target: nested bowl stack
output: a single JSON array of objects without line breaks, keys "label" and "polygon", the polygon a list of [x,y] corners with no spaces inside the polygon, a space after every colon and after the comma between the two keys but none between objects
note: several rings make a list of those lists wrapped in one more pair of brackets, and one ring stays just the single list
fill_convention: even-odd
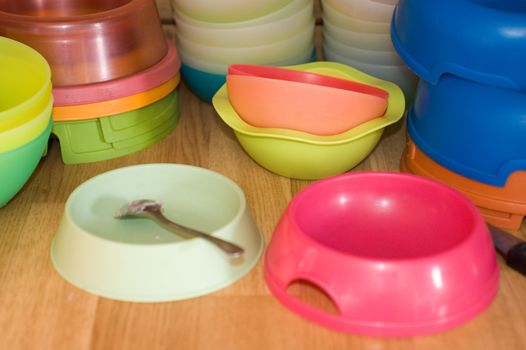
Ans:
[{"label": "nested bowl stack", "polygon": [[[155,2],[150,0],[114,0],[102,2],[76,1],[54,2],[2,0],[0,4],[0,34],[23,42],[40,52],[48,60],[52,73],[54,102],[53,111],[54,124],[52,133],[59,140],[64,163],[71,164],[99,161],[118,157],[138,151],[161,140],[175,128],[179,119],[177,94],[176,89],[180,80],[179,72],[180,62],[174,43],[165,38]],[[111,125],[115,132],[120,132],[118,140],[108,135],[105,125]],[[159,113],[151,115],[152,110]]]},{"label": "nested bowl stack", "polygon": [[[497,1],[448,0],[437,2],[424,2],[400,0],[395,10],[392,25],[392,39],[397,51],[409,67],[418,74],[421,79],[416,92],[415,100],[408,113],[408,133],[409,147],[402,160],[402,168],[420,175],[429,176],[458,188],[471,198],[481,210],[488,221],[503,228],[518,229],[526,213],[526,198],[523,193],[526,183],[524,175],[526,171],[526,121],[523,116],[526,112],[526,100],[524,68],[526,57],[526,9],[521,2]],[[469,17],[455,15],[458,13],[470,13]]]}]

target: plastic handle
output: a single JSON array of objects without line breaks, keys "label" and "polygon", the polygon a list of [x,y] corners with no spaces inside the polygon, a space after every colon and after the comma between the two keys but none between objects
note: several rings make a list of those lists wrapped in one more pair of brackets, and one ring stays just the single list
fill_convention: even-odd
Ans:
[{"label": "plastic handle", "polygon": [[526,276],[526,242],[523,242],[516,245],[509,250],[505,257],[506,262],[508,266],[509,266],[520,273]]}]

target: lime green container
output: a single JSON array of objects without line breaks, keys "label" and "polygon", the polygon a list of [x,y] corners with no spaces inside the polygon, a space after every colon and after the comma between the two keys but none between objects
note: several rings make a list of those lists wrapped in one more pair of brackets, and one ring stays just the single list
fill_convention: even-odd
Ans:
[{"label": "lime green container", "polygon": [[145,107],[133,111],[102,118],[77,121],[55,122],[53,133],[59,140],[63,162],[67,164],[79,164],[107,160],[127,155],[139,151],[156,143],[168,135],[177,125],[179,118],[178,91],[175,91],[159,101]]}]

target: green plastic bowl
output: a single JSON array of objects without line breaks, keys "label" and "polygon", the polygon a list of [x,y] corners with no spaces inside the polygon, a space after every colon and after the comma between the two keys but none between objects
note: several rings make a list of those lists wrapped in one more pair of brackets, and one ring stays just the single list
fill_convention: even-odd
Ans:
[{"label": "green plastic bowl", "polygon": [[177,125],[179,118],[178,92],[175,91],[161,100],[143,108],[133,111],[102,118],[77,121],[55,122],[53,133],[59,140],[63,162],[67,164],[76,164],[100,161],[116,158],[136,152],[156,143],[169,134]]},{"label": "green plastic bowl", "polygon": [[217,112],[224,122],[232,128],[236,137],[244,149],[257,163],[276,174],[291,178],[312,180],[340,174],[356,166],[368,156],[380,139],[385,127],[400,120],[405,110],[405,103],[404,96],[400,88],[395,84],[366,74],[343,64],[331,62],[315,62],[302,65],[287,67],[293,69],[302,70],[357,81],[381,88],[389,93],[387,109],[383,116],[369,121],[340,134],[328,136],[315,135],[289,129],[267,128],[259,128],[246,123],[235,111],[229,100],[226,84],[217,92],[213,98],[212,102]]},{"label": "green plastic bowl", "polygon": [[29,142],[19,147],[6,152],[0,153],[0,208],[6,205],[21,189],[28,180],[34,171],[43,155],[46,149],[48,140],[52,129],[52,120],[50,115],[48,126],[40,135]]},{"label": "green plastic bowl", "polygon": [[11,39],[0,36],[0,132],[19,126],[29,121],[41,113],[46,107],[51,99],[51,73],[50,68],[46,60],[36,51],[30,47]]},{"label": "green plastic bowl", "polygon": [[[264,242],[253,220],[242,190],[231,180],[222,175],[204,168],[178,164],[143,164],[113,170],[99,175],[83,183],[72,192],[67,201],[61,223],[51,244],[51,257],[54,267],[63,278],[77,287],[100,296],[120,300],[140,302],[155,302],[181,300],[207,294],[230,285],[250,271],[260,258],[264,247]],[[200,238],[186,239],[163,228],[147,218],[117,220],[112,216],[123,205],[136,199],[152,199],[162,203],[165,215],[171,220],[239,245],[246,250],[242,258],[232,259],[210,242]]]}]

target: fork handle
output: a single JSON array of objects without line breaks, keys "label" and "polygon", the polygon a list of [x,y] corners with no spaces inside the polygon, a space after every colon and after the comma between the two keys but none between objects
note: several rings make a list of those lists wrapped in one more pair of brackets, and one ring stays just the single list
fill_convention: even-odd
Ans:
[{"label": "fork handle", "polygon": [[244,249],[237,245],[203,232],[185,226],[174,222],[165,217],[161,212],[155,211],[156,212],[150,211],[151,214],[166,227],[176,234],[181,232],[181,231],[187,234],[205,239],[214,244],[221,249],[227,254],[231,257],[236,258],[240,257],[244,254]]}]

